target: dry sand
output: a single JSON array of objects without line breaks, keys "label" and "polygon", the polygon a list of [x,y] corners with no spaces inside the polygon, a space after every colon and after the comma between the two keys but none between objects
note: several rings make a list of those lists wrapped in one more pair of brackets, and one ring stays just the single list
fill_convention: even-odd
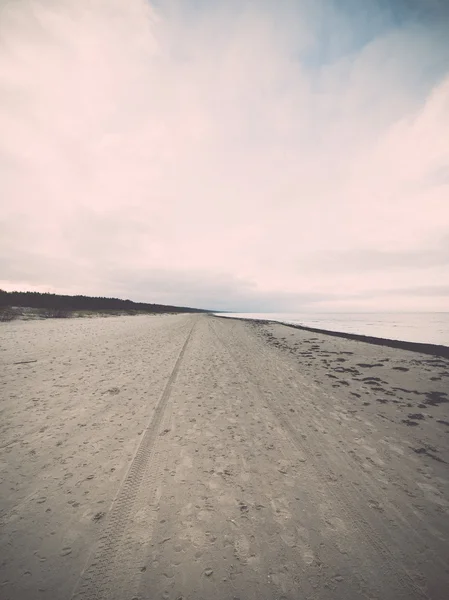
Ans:
[{"label": "dry sand", "polygon": [[391,600],[447,598],[449,543],[449,385],[449,360],[421,354],[322,335],[273,324],[264,325],[197,315],[175,315],[0,323],[0,417],[0,596],[1,600],[139,599],[229,600],[365,599]]}]

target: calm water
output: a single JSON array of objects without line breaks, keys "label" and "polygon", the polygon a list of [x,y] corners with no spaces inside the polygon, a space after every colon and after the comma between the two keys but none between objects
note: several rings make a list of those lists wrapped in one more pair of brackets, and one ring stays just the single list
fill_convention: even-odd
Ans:
[{"label": "calm water", "polygon": [[290,313],[230,313],[222,316],[230,316],[254,319],[262,319],[275,320],[281,322],[297,324],[334,331],[346,332],[398,340],[437,344],[449,346],[449,312],[442,312],[438,313]]}]

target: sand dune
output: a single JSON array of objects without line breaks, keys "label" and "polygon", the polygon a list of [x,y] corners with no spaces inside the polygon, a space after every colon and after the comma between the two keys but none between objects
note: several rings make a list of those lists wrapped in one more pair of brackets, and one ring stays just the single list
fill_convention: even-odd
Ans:
[{"label": "sand dune", "polygon": [[113,599],[256,600],[336,599],[444,599],[449,585],[449,442],[449,363],[448,359],[270,324],[249,323],[200,315],[120,317],[70,321],[15,322],[0,324],[1,395],[0,450],[0,597],[6,600]]}]

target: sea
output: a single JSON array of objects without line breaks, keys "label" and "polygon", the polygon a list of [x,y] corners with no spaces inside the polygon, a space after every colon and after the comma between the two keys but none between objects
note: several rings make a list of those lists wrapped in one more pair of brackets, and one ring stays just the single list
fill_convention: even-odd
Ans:
[{"label": "sea", "polygon": [[286,323],[302,325],[325,330],[365,335],[382,338],[412,342],[428,343],[449,346],[449,312],[415,313],[408,313],[220,313],[220,316],[254,319],[271,320]]}]

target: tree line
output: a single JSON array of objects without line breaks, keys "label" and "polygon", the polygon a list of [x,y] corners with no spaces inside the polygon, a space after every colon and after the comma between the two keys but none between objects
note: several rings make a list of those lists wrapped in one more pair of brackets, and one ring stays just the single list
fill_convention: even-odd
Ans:
[{"label": "tree line", "polygon": [[67,311],[78,311],[82,310],[99,311],[135,311],[151,313],[207,312],[205,310],[187,307],[179,307],[166,305],[136,302],[114,298],[100,297],[94,297],[79,295],[74,296],[35,292],[8,292],[0,289],[0,307],[21,307]]}]

